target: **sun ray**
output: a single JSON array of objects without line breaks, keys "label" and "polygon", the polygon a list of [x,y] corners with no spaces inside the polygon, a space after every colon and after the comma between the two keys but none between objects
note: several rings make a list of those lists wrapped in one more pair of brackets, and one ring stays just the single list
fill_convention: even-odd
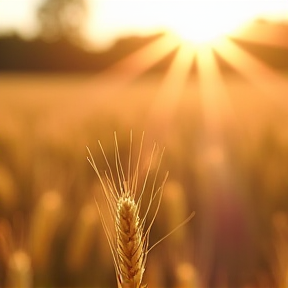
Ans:
[{"label": "sun ray", "polygon": [[202,98],[202,104],[205,124],[208,135],[208,137],[212,137],[213,140],[222,140],[218,139],[222,133],[223,125],[233,120],[233,123],[236,123],[235,113],[234,113],[224,81],[222,77],[220,69],[216,61],[215,56],[211,47],[207,46],[199,50],[197,56],[197,65],[199,77],[200,94]]},{"label": "sun ray", "polygon": [[190,45],[181,45],[178,50],[175,57],[172,62],[161,83],[153,108],[157,114],[158,113],[165,108],[165,112],[169,115],[177,104],[178,98],[182,93],[189,76],[189,72],[195,56],[195,52]]},{"label": "sun ray", "polygon": [[270,68],[263,62],[257,59],[252,55],[242,49],[230,40],[228,39],[224,39],[220,44],[220,42],[214,47],[217,51],[234,69],[240,73],[250,81],[258,89],[264,94],[262,95],[267,95],[270,99],[281,105],[286,104],[287,100],[285,95],[288,95],[288,83],[287,78],[280,73]]},{"label": "sun ray", "polygon": [[157,123],[157,126],[161,127],[161,131],[165,131],[165,127],[169,126],[173,117],[180,96],[182,95],[188,80],[190,70],[194,60],[195,56],[195,50],[192,49],[191,45],[187,44],[185,45],[181,45],[168,69],[163,78],[160,84],[155,100],[152,105],[147,125],[155,128],[155,123]]},{"label": "sun ray", "polygon": [[[233,131],[239,128],[237,119],[233,109],[223,76],[214,54],[213,47],[205,46],[198,50],[197,57],[197,68],[199,80],[200,96],[202,101],[202,105],[204,120],[204,128],[201,145],[197,157],[205,167],[205,188],[199,197],[200,204],[209,208],[204,210],[201,216],[205,224],[202,228],[199,236],[202,240],[199,246],[203,256],[199,265],[204,276],[207,275],[204,279],[211,273],[213,258],[213,241],[217,241],[217,219],[219,216],[218,209],[215,209],[218,198],[223,198],[233,205],[235,196],[230,189],[228,180],[233,173],[229,166],[227,151],[226,126],[231,124],[234,126],[228,130]],[[226,205],[223,205],[224,210]],[[220,187],[225,189],[218,189]]]},{"label": "sun ray", "polygon": [[168,54],[176,48],[178,44],[172,36],[166,34],[148,44],[145,47],[138,50],[117,62],[112,66],[107,69],[104,73],[110,75],[112,73],[121,75],[121,79],[122,83],[129,83],[139,76],[162,59]]},{"label": "sun ray", "polygon": [[169,102],[169,106],[175,104],[175,100],[177,100],[177,96],[182,93],[188,78],[190,69],[193,62],[195,56],[195,52],[190,45],[181,45],[173,61],[170,66],[164,79],[162,83],[161,89],[159,95],[160,99],[162,95],[165,96],[165,100]]},{"label": "sun ray", "polygon": [[[95,77],[95,76],[89,79],[89,86],[98,87],[97,93],[101,95],[114,95],[119,94],[120,90],[124,91],[138,77],[146,71],[164,58],[179,46],[179,42],[175,41],[175,37],[167,34],[163,34],[158,38],[150,43],[123,58],[107,68]],[[113,85],[104,85],[101,83],[107,83],[107,80],[109,83],[113,82]],[[107,98],[106,96],[101,98]]]},{"label": "sun ray", "polygon": [[232,35],[231,38],[234,39],[245,40],[245,41],[262,45],[271,46],[277,48],[288,48],[288,43],[286,38],[287,32],[287,28],[284,28],[284,26],[268,23],[270,24],[257,23],[254,22],[244,26]]}]

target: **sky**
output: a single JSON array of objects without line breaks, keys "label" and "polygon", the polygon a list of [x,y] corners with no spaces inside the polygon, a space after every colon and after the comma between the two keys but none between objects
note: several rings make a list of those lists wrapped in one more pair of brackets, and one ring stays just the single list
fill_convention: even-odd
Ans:
[{"label": "sky", "polygon": [[23,35],[23,36],[30,37],[34,36],[37,31],[37,20],[34,15],[35,11],[42,0],[0,0],[0,33],[4,33],[12,31],[16,31]]},{"label": "sky", "polygon": [[[257,17],[265,17],[271,20],[282,21],[288,21],[288,1],[270,0],[235,0],[213,0],[137,0],[86,0],[89,8],[86,28],[84,33],[88,40],[96,46],[101,47],[105,47],[111,45],[118,37],[134,34],[140,34],[140,35],[167,28],[174,31],[184,37],[197,33],[205,36],[214,31],[216,27],[220,31],[227,32],[241,23]],[[10,31],[16,31],[25,37],[34,37],[37,33],[37,20],[34,13],[43,0],[0,0],[0,33],[6,33]]]}]

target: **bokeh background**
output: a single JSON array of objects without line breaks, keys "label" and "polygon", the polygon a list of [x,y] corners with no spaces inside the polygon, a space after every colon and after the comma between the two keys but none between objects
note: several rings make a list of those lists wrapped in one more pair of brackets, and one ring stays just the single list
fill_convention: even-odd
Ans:
[{"label": "bokeh background", "polygon": [[[0,0],[0,286],[17,288],[46,287],[117,287],[112,259],[95,203],[95,198],[105,212],[105,205],[101,201],[102,191],[95,173],[87,160],[88,146],[101,172],[107,169],[97,141],[100,140],[114,172],[114,131],[116,131],[123,167],[127,168],[131,130],[133,134],[133,162],[135,166],[143,132],[145,132],[139,182],[143,181],[154,142],[158,143],[150,175],[155,175],[159,155],[165,146],[165,151],[157,181],[160,185],[164,174],[169,171],[159,214],[151,233],[151,245],[177,226],[193,211],[197,213],[189,223],[179,229],[150,252],[144,279],[149,287],[232,287],[284,288],[288,285],[288,38],[288,9],[284,10],[284,1],[267,1],[259,6],[269,5],[265,13],[254,14],[235,32],[209,43],[184,40],[166,30],[160,20],[173,1],[109,1],[82,0]],[[185,20],[186,31],[198,30],[202,35],[213,28],[212,14],[217,14],[217,7],[222,6],[218,20],[229,14],[227,1],[206,2],[201,24],[190,23],[191,17]],[[260,2],[252,1],[245,5],[245,11],[252,11]],[[178,23],[183,17],[175,9],[171,17]],[[187,5],[187,1],[178,1],[175,7]]]}]

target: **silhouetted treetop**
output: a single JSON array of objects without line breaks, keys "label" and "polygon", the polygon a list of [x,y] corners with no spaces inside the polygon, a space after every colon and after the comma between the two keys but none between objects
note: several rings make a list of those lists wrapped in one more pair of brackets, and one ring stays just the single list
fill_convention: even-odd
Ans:
[{"label": "silhouetted treetop", "polygon": [[46,40],[50,41],[54,41],[61,38],[70,39],[68,40],[77,41],[81,36],[81,31],[85,22],[86,17],[87,13],[87,9],[85,0],[46,0],[40,6],[37,14],[39,19],[40,29],[41,36]]}]

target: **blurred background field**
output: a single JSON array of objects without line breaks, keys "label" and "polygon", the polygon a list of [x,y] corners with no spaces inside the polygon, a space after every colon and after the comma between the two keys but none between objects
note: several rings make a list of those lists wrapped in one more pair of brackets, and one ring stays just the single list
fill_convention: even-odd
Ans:
[{"label": "blurred background field", "polygon": [[[182,42],[171,44],[162,33],[124,36],[106,50],[87,51],[87,46],[79,48],[79,35],[60,26],[52,8],[49,18],[61,34],[51,37],[42,31],[36,38],[5,32],[0,39],[0,287],[117,287],[112,258],[95,203],[95,198],[102,203],[100,183],[87,160],[88,146],[101,172],[107,169],[98,144],[99,139],[110,162],[114,161],[114,131],[116,131],[123,166],[127,168],[131,129],[133,133],[133,162],[135,166],[143,130],[145,134],[139,182],[143,181],[154,142],[157,142],[157,151],[151,174],[155,173],[161,150],[166,147],[157,184],[169,170],[160,211],[151,233],[151,245],[183,221],[194,210],[196,216],[149,253],[144,280],[151,287],[177,287],[181,288],[220,287],[238,288],[259,287],[286,287],[288,283],[288,75],[288,25],[257,21],[249,26],[242,36],[228,38],[226,45],[212,46],[211,51],[205,46],[185,46]],[[256,40],[248,33],[254,29],[259,32]],[[78,3],[86,2],[65,0],[66,5]],[[50,4],[58,1],[41,1]]]},{"label": "blurred background field", "polygon": [[15,260],[19,270],[29,268],[35,287],[85,287],[115,285],[112,261],[93,199],[101,192],[98,181],[87,160],[86,145],[90,148],[98,164],[104,169],[103,161],[97,142],[99,138],[109,158],[114,161],[113,132],[117,132],[123,162],[128,157],[129,133],[132,128],[135,141],[134,148],[137,152],[142,131],[145,131],[145,153],[149,153],[155,140],[162,147],[166,146],[162,167],[163,171],[169,170],[170,174],[165,190],[163,203],[158,219],[152,232],[152,243],[181,222],[191,210],[197,211],[194,219],[152,251],[147,264],[147,279],[154,285],[165,286],[183,282],[176,269],[182,262],[189,263],[199,274],[202,270],[211,283],[217,283],[219,275],[227,273],[228,280],[243,286],[246,282],[276,281],[275,277],[279,270],[278,256],[285,258],[287,239],[288,184],[287,123],[287,107],[272,106],[265,97],[242,80],[236,78],[228,79],[232,102],[237,116],[236,123],[224,123],[221,142],[208,141],[202,115],[201,103],[197,85],[191,79],[167,123],[165,117],[165,105],[157,112],[158,124],[156,119],[151,120],[151,111],[161,79],[157,76],[142,79],[118,91],[108,93],[110,85],[118,82],[113,76],[99,82],[97,78],[85,75],[28,75],[2,74],[0,82],[1,90],[0,126],[1,150],[1,225],[2,238],[1,267],[2,281],[8,277],[7,273],[14,273],[13,278],[24,271],[11,271],[10,263],[19,251],[26,254],[30,264],[24,264],[22,258]]}]

